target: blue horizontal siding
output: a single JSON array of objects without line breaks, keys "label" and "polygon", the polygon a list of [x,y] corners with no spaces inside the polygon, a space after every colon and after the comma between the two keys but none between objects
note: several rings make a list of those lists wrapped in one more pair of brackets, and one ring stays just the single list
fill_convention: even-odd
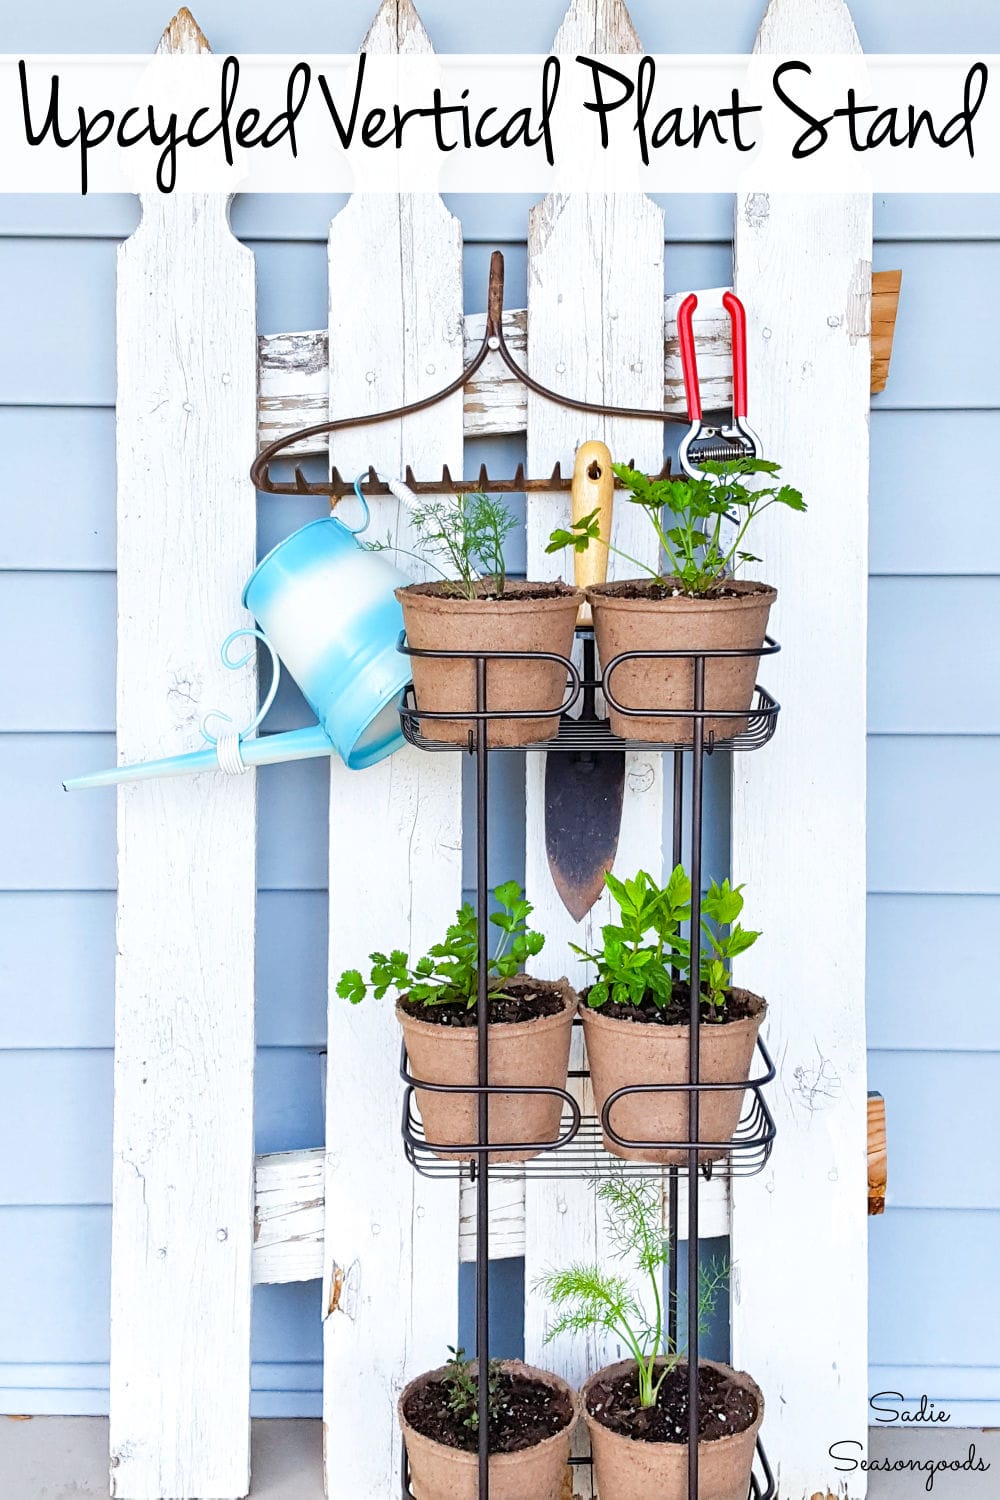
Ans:
[{"label": "blue horizontal siding", "polygon": [[[871,570],[873,575],[955,575],[1000,573],[1000,509],[981,477],[983,461],[1000,443],[1000,411],[921,412],[880,409],[872,417]],[[0,406],[0,445],[5,455],[5,522],[0,542],[0,569],[113,570],[115,566],[114,417],[109,409]],[[258,506],[259,549],[262,553],[297,526],[321,514],[323,503],[300,497],[262,496]],[[516,462],[521,447],[512,440],[478,440],[467,444],[466,468],[472,473],[485,461],[494,473],[509,456]],[[523,552],[510,555],[513,569],[523,568]],[[961,524],[955,524],[955,497],[959,497]]]},{"label": "blue horizontal siding", "polygon": [[[968,1001],[982,981],[982,950],[1000,925],[1000,896],[971,898],[954,895],[872,895],[868,900],[868,1043],[876,1050],[1000,1050],[1000,1008]],[[109,1047],[114,1039],[114,896],[112,892],[38,891],[0,894],[0,928],[5,936],[0,952],[0,986],[7,999],[3,1027],[3,1047]],[[324,891],[263,891],[258,898],[258,941],[256,945],[256,1029],[261,1047],[323,1046],[327,1008],[327,902]],[[948,944],[948,965],[927,962],[928,935],[936,936],[937,952]]]},{"label": "blue horizontal siding", "polygon": [[[232,0],[200,0],[197,18],[216,51],[296,52],[354,50],[361,44],[377,0],[355,1],[332,10],[323,0],[299,0],[295,6],[281,9],[235,7]],[[5,20],[5,45],[8,51],[152,51],[164,26],[165,12],[157,0],[135,0],[124,10],[112,0],[96,0],[84,16],[64,0],[54,6],[16,11]],[[913,0],[904,8],[885,5],[885,0],[854,0],[851,8],[863,47],[872,52],[1000,52],[1000,18],[984,0],[945,12],[932,0]],[[547,52],[566,8],[565,0],[509,0],[502,6],[455,7],[453,0],[423,0],[418,9],[438,51]],[[697,7],[665,8],[660,0],[630,0],[629,11],[645,47],[652,51],[701,52],[749,52],[760,20],[760,5],[729,0],[702,0]]]},{"label": "blue horizontal siding", "polygon": [[[112,405],[114,389],[114,245],[108,240],[0,239],[0,278],[23,289],[10,308],[10,338],[22,357],[0,369],[0,405]],[[882,265],[902,265],[905,273],[890,386],[873,400],[874,409],[1000,407],[1000,374],[990,354],[1000,334],[1000,310],[990,292],[1000,272],[1000,246],[996,243],[906,244],[889,241],[879,246]],[[321,327],[326,321],[326,250],[320,243],[250,243],[257,257],[259,326],[262,333]],[[667,259],[667,290],[727,283],[732,273],[728,244],[672,244]],[[489,245],[469,245],[464,258],[467,311],[485,308]],[[508,306],[523,306],[526,299],[526,266],[523,246],[514,245],[507,252]],[[51,311],[40,327],[36,309],[42,300]]]},{"label": "blue horizontal siding", "polygon": [[[78,1367],[75,1384],[94,1383],[100,1396],[106,1388],[109,1329],[110,1211],[107,1207],[53,1207],[0,1207],[0,1260],[10,1285],[18,1287],[18,1297],[0,1299],[0,1382],[0,1410],[25,1410],[24,1390],[37,1380],[39,1366],[51,1366],[49,1380],[67,1380],[70,1366]],[[252,1349],[255,1387],[272,1392],[276,1384],[288,1392],[316,1390],[322,1347],[319,1283],[256,1287],[254,1294]],[[284,1415],[305,1410],[305,1404],[292,1399],[282,1403]],[[18,1391],[19,1406],[4,1390]],[[18,1379],[18,1366],[24,1366],[23,1381]],[[24,1318],[24,1308],[31,1308],[31,1318]],[[106,1409],[99,1398],[95,1409]]]},{"label": "blue horizontal siding", "polygon": [[[115,902],[113,892],[68,891],[0,893],[0,929],[5,937],[0,949],[0,988],[5,998],[2,1045],[7,1048],[108,1048],[114,1043]],[[265,1047],[323,1047],[326,1039],[327,970],[327,904],[325,891],[261,891],[257,909],[256,1019],[258,1044]]]},{"label": "blue horizontal siding", "polygon": [[[960,411],[895,411],[882,407],[871,414],[870,572],[874,575],[946,576],[1000,574],[1000,511],[990,485],[982,482],[983,464],[1000,444],[1000,410]],[[921,394],[926,407],[946,396],[937,381]],[[897,363],[894,358],[889,389],[894,395]],[[965,342],[965,333],[957,328],[952,334]],[[909,314],[905,305],[899,316],[903,322]]]},{"label": "blue horizontal siding", "polygon": [[[873,397],[873,410],[936,406],[955,409],[1000,406],[1000,372],[993,354],[1000,332],[1000,305],[989,291],[1000,272],[1000,242],[901,245],[890,241],[879,245],[879,264],[902,268],[904,273],[894,339],[890,380],[885,391]],[[936,465],[937,453],[933,450],[926,456]]]},{"label": "blue horizontal siding", "polygon": [[114,411],[95,408],[57,408],[45,405],[37,407],[0,406],[0,447],[4,454],[4,523],[0,540],[0,568],[113,569],[115,565],[115,438]]},{"label": "blue horizontal siding", "polygon": [[996,856],[1000,830],[1000,803],[994,793],[1000,774],[1000,741],[996,738],[942,738],[913,736],[870,739],[869,748],[868,847],[869,889],[874,892],[980,894],[1000,894],[1000,868]]},{"label": "blue horizontal siding", "polygon": [[1000,615],[1000,576],[953,578],[877,578],[871,582],[869,604],[869,732],[873,734],[995,734],[1000,732],[1000,639],[995,628]]},{"label": "blue horizontal siding", "polygon": [[[0,1206],[109,1204],[111,1196],[112,1050],[73,1049],[61,1051],[0,1051],[0,1133],[6,1141],[20,1141],[21,1148],[6,1155],[0,1166]],[[315,1146],[323,1137],[321,1059],[318,1049],[282,1047],[258,1049],[255,1079],[255,1133],[258,1152],[293,1150]]]},{"label": "blue horizontal siding", "polygon": [[[896,895],[870,895],[868,899],[868,1047],[880,1051],[915,1049],[942,1054],[953,1051],[987,1051],[1000,1054],[1000,1008],[992,1003],[988,985],[984,994],[983,954],[1000,927],[1000,896]],[[906,1132],[895,1132],[893,1162],[910,1152]],[[872,1087],[879,1087],[879,1073],[873,1066]]]},{"label": "blue horizontal siding", "polygon": [[[1000,1089],[996,1088],[1000,1067],[1000,1051],[942,1053],[936,1049],[922,1052],[873,1050],[869,1055],[869,1082],[886,1100],[889,1167],[887,1202],[893,1208],[1000,1210],[1000,1173],[984,1165],[984,1151],[975,1149],[974,1142],[992,1142],[1000,1138]],[[961,1004],[975,1016],[990,1007],[990,1000],[980,984],[942,1008],[944,1018]],[[1000,1244],[1000,1216],[994,1221]],[[947,983],[938,971],[942,990]]]},{"label": "blue horizontal siding", "polygon": [[940,1366],[980,1367],[982,1377],[976,1386],[984,1399],[997,1397],[996,1373],[1000,1346],[1000,1299],[985,1293],[1000,1255],[1000,1215],[991,1212],[890,1209],[870,1226],[871,1266],[873,1280],[870,1313],[870,1350],[874,1364],[920,1366],[930,1383],[922,1387],[937,1401],[953,1394],[935,1385],[934,1369]]},{"label": "blue horizontal siding", "polygon": [[[138,198],[125,195],[92,195],[84,199],[70,195],[0,194],[0,237],[123,240],[133,232],[139,220]],[[875,244],[883,241],[953,243],[1000,239],[1000,197],[980,194],[916,195],[876,195],[874,206]],[[346,200],[340,195],[239,195],[232,203],[230,221],[235,235],[245,242],[326,242],[330,221]],[[513,246],[523,242],[528,214],[539,195],[523,194],[478,195],[453,194],[443,197],[450,211],[461,221],[466,244]],[[731,194],[651,194],[665,212],[667,245],[677,242],[730,244],[733,210]]]},{"label": "blue horizontal siding", "polygon": [[[882,577],[873,579],[870,590],[869,729],[874,734],[979,734],[1000,732],[1000,640],[990,624],[1000,616],[1000,577]],[[5,728],[10,731],[112,732],[115,720],[115,585],[111,574],[31,572],[0,575],[0,637],[21,640],[10,661],[4,709]],[[309,711],[286,673],[267,728],[280,729],[310,721]],[[243,613],[235,599],[231,616],[234,627],[243,621]],[[25,619],[34,622],[30,632],[21,630]]]},{"label": "blue horizontal siding", "polygon": [[[114,736],[104,734],[78,735],[0,734],[0,811],[8,833],[0,852],[0,890],[113,890],[115,885],[115,793],[113,789],[68,794],[61,789],[62,778],[115,764]],[[260,796],[258,838],[258,882],[263,889],[322,890],[327,884],[328,840],[325,825],[329,777],[327,760],[314,760],[270,767]]]}]

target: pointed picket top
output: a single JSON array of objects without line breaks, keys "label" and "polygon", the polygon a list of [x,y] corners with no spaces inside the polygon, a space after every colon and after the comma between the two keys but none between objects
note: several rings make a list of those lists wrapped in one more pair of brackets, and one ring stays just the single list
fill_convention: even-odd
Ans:
[{"label": "pointed picket top", "polygon": [[362,45],[362,51],[377,55],[428,53],[434,51],[431,39],[414,5],[411,0],[383,0]]},{"label": "pointed picket top", "polygon": [[156,54],[197,55],[211,52],[211,46],[189,9],[183,6],[169,22],[156,48]]},{"label": "pointed picket top", "polygon": [[553,43],[553,52],[559,54],[585,53],[590,54],[640,53],[643,49],[624,0],[572,0]]},{"label": "pointed picket top", "polygon": [[754,51],[760,53],[783,53],[807,48],[811,53],[860,53],[862,49],[848,5],[842,0],[770,0],[756,37]]}]

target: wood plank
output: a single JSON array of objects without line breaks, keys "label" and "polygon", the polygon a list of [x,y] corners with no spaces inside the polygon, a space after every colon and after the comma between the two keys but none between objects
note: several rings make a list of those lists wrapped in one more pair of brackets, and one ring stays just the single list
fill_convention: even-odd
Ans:
[{"label": "wood plank", "polygon": [[871,393],[875,394],[885,390],[888,378],[903,270],[873,272],[872,279],[871,339]]},{"label": "wood plank", "polygon": [[[111,1321],[111,1487],[118,1500],[229,1500],[248,1492],[253,1176],[255,781],[253,775],[154,781],[121,788],[118,795],[118,929]],[[182,194],[144,198],[142,224],[118,252],[118,754],[130,762],[183,751],[200,743],[199,721],[208,708],[223,704],[237,722],[248,722],[256,703],[255,675],[226,672],[218,658],[221,639],[245,619],[238,598],[255,557],[255,504],[246,464],[255,440],[255,296],[253,256],[231,236],[224,198]],[[208,46],[189,13],[182,10],[165,32],[160,51],[203,52]]]},{"label": "wood plank", "polygon": [[322,1278],[323,1269],[325,1152],[321,1148],[260,1155],[256,1159],[253,1270],[254,1283],[281,1283]]},{"label": "wood plank", "polygon": [[[662,212],[647,198],[636,195],[596,195],[549,196],[532,210],[529,225],[529,370],[537,380],[585,399],[612,404],[657,407],[663,397],[662,330],[664,228]],[[589,1182],[549,1183],[527,1179],[525,1215],[525,1359],[555,1370],[576,1385],[601,1365],[621,1356],[612,1339],[593,1335],[545,1342],[550,1308],[531,1287],[540,1273],[571,1258],[586,1261],[607,1257],[604,1214]],[[566,975],[579,987],[588,973],[569,953],[570,940],[593,950],[611,910],[603,899],[579,925],[567,913],[552,882],[544,847],[544,757],[528,756],[526,776],[526,883],[538,927],[548,939],[537,968],[545,975]],[[579,443],[596,437],[607,442],[614,456],[657,469],[663,460],[663,430],[659,423],[630,423],[586,416],[529,395],[527,407],[528,460],[531,473],[548,472],[557,460],[570,470]],[[622,825],[616,869],[631,875],[639,865],[658,873],[662,867],[663,782],[661,757],[628,755]],[[616,53],[642,50],[625,6],[616,0],[573,0],[553,44],[555,53]],[[534,494],[527,499],[527,565],[530,578],[573,577],[570,559],[544,553],[551,529],[568,517],[568,497]],[[655,556],[655,538],[634,507],[621,506],[613,521],[618,544],[635,557]],[[578,1477],[578,1486],[588,1482],[586,1469]],[[583,1102],[593,1109],[589,1088]]]},{"label": "wood plank", "polygon": [[[329,397],[326,331],[322,330],[259,337],[259,439],[261,446],[302,427],[326,420]],[[464,426],[466,438],[524,433],[527,425],[527,391],[500,360],[490,357],[466,386],[464,394]],[[699,291],[699,308],[694,320],[699,344],[699,368],[706,411],[731,403],[730,325],[721,303],[724,287]],[[680,416],[686,411],[676,329],[676,310],[686,293],[676,293],[664,299],[664,383],[653,402]],[[504,332],[511,350],[521,363],[527,354],[527,311],[504,311]],[[480,346],[485,330],[485,314],[466,314],[463,320],[464,358],[469,360]],[[293,453],[327,453],[326,435],[297,444]],[[574,394],[561,376],[553,375],[558,387]]]},{"label": "wood plank", "polygon": [[[491,1177],[490,1194],[490,1259],[523,1258],[525,1245],[524,1222],[524,1184],[522,1175]],[[460,1196],[459,1251],[462,1262],[474,1262],[476,1255],[476,1189],[473,1183],[463,1181]]]},{"label": "wood plank", "polygon": [[[448,1344],[457,1342],[458,1184],[420,1177],[406,1163],[400,1137],[399,1029],[389,1003],[352,1007],[335,996],[331,985],[328,1067],[324,1366],[327,1492],[331,1500],[382,1500],[398,1491],[400,1445],[394,1407],[404,1381],[440,1363]],[[330,408],[340,414],[389,408],[439,389],[459,373],[462,365],[462,246],[460,225],[437,196],[356,195],[332,223],[330,238]],[[331,763],[330,875],[330,978],[389,943],[419,955],[439,937],[461,900],[461,769],[459,756],[429,755],[409,747],[360,775]],[[460,472],[463,446],[461,396],[405,421],[339,433],[332,458],[343,470],[375,465],[397,475],[408,462],[426,471],[447,462]],[[363,47],[372,52],[432,50],[410,0],[384,0]],[[374,532],[413,545],[407,514],[396,502],[378,501],[374,508]]]},{"label": "wood plank", "polygon": [[[739,196],[736,217],[736,288],[748,308],[750,410],[765,450],[807,497],[808,515],[768,512],[751,542],[779,593],[772,626],[784,649],[761,673],[785,707],[775,740],[762,753],[734,757],[732,829],[734,878],[747,883],[747,909],[765,936],[739,964],[739,980],[771,1001],[765,1033],[780,1074],[770,1094],[779,1140],[763,1178],[733,1184],[733,1259],[739,1269],[732,1309],[734,1362],[759,1381],[769,1405],[762,1435],[775,1467],[782,1500],[797,1500],[830,1490],[850,1500],[865,1494],[865,1479],[837,1474],[827,1451],[833,1431],[864,1439],[867,1423],[867,1289],[865,981],[865,735],[871,196],[832,194]],[[771,0],[756,41],[759,53],[858,52],[858,40],[844,0]],[[805,1225],[814,1228],[802,1253],[776,1254],[776,1247],[802,1245]],[[831,419],[836,425],[836,455],[828,447]]]},{"label": "wood plank", "polygon": [[877,1092],[870,1092],[868,1097],[867,1116],[868,1138],[868,1215],[880,1215],[884,1213],[887,1184],[887,1158],[886,1109],[884,1097]]}]

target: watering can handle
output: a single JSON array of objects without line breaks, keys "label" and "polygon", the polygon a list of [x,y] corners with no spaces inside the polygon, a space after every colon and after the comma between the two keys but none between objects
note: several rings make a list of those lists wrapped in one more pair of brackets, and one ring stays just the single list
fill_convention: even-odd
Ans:
[{"label": "watering can handle", "polygon": [[357,535],[366,530],[370,521],[370,512],[368,504],[362,492],[361,485],[363,481],[367,476],[367,470],[363,473],[358,475],[354,482],[354,491],[362,507],[363,517],[360,524],[354,527],[344,525],[353,535]]},{"label": "watering can handle", "polygon": [[[259,726],[272,706],[280,681],[280,663],[273,645],[260,628],[241,628],[230,633],[219,650],[223,664],[228,670],[238,670],[249,663],[253,655],[253,647],[235,661],[230,655],[229,648],[234,641],[243,637],[251,637],[262,642],[270,655],[272,670],[271,682],[267,693],[257,713],[246,728],[235,733],[237,739],[242,740],[253,734]],[[220,739],[228,738],[226,734],[215,735],[207,727],[210,720],[216,718],[232,724],[231,716],[220,710],[210,710],[204,717],[200,726],[203,737],[209,745],[217,745]],[[228,731],[228,737],[232,737],[233,731]]]}]

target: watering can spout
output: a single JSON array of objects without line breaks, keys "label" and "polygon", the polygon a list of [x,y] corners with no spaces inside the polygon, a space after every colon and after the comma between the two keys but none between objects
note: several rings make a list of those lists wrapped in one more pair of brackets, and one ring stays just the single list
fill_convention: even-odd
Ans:
[{"label": "watering can spout", "polygon": [[[348,528],[332,515],[305,525],[280,543],[259,562],[243,591],[243,603],[264,628],[234,630],[222,645],[222,664],[237,671],[251,662],[256,644],[234,659],[229,647],[242,636],[261,642],[271,656],[272,678],[262,705],[246,729],[215,734],[206,727],[213,718],[231,724],[229,715],[213,710],[201,721],[206,747],[185,754],[75,777],[62,783],[67,791],[219,770],[237,773],[249,766],[338,755],[350,770],[365,769],[392,754],[404,744],[398,709],[400,696],[409,679],[408,659],[397,650],[404,624],[395,591],[410,581],[383,557],[359,545],[356,534],[366,526],[369,512],[358,480],[355,486],[364,516],[359,528]],[[255,733],[274,701],[280,673],[279,654],[318,720],[310,727],[260,737]]]},{"label": "watering can spout", "polygon": [[[144,763],[125,765],[68,779],[62,784],[67,791],[89,789],[143,780],[189,775],[220,770],[220,760],[216,746],[208,745],[202,749],[175,756]],[[240,757],[245,767],[329,756],[334,753],[334,745],[322,726],[315,724],[300,729],[242,740],[240,744]]]}]

